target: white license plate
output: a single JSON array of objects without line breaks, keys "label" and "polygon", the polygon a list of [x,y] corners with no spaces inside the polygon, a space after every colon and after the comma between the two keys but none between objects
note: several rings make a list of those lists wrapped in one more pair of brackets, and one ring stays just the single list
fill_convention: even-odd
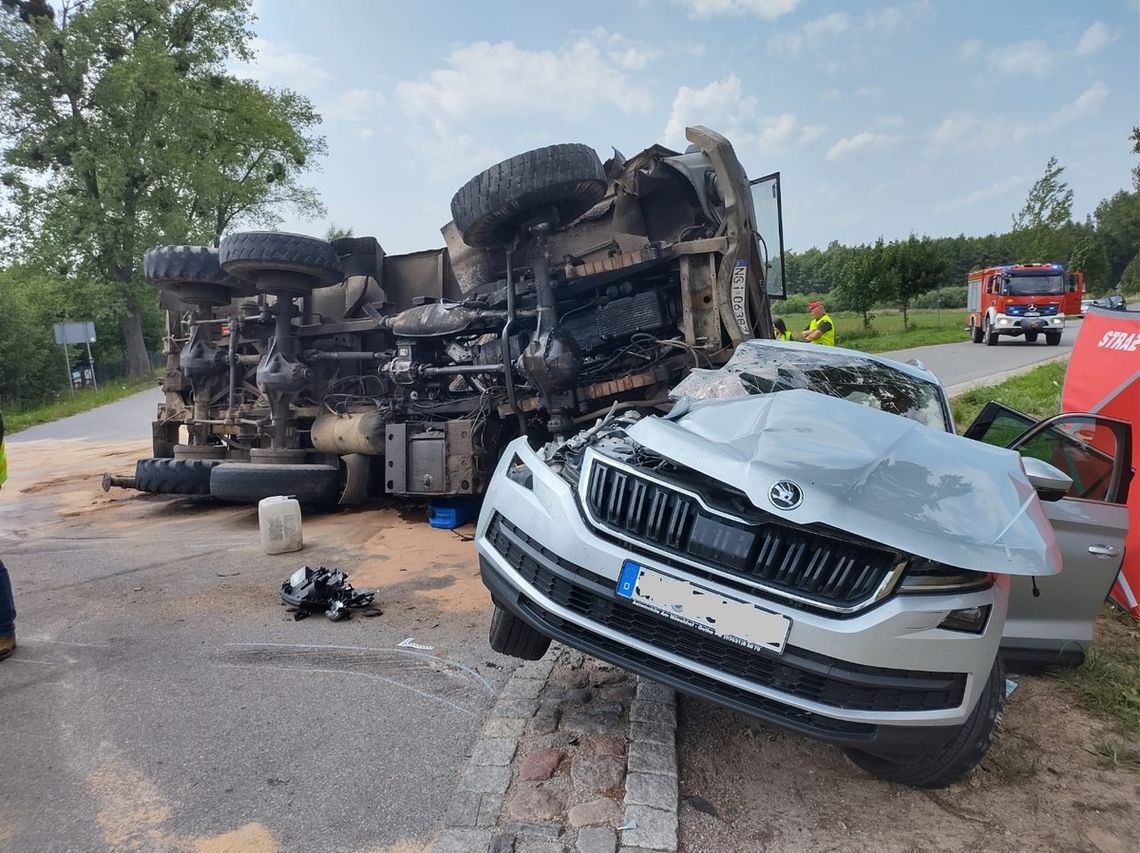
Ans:
[{"label": "white license plate", "polygon": [[617,594],[634,604],[749,649],[783,652],[792,621],[784,616],[764,610],[750,603],[733,599],[683,580],[673,578],[647,568],[631,560],[625,560],[617,586]]}]

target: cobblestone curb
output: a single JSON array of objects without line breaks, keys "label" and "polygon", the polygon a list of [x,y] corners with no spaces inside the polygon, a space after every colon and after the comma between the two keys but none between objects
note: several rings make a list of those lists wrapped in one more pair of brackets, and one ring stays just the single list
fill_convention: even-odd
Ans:
[{"label": "cobblestone curb", "polygon": [[468,758],[432,850],[437,853],[618,853],[638,853],[675,853],[678,843],[678,779],[675,737],[676,697],[670,689],[555,644],[542,661],[522,664],[510,677],[488,715]]}]

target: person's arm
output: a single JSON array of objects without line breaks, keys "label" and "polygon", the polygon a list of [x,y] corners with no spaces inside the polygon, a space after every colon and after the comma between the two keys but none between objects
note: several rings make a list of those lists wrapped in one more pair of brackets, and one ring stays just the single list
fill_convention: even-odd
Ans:
[{"label": "person's arm", "polygon": [[810,342],[815,340],[822,336],[826,332],[832,330],[832,325],[826,321],[821,321],[814,330],[805,331],[804,336],[805,340]]}]

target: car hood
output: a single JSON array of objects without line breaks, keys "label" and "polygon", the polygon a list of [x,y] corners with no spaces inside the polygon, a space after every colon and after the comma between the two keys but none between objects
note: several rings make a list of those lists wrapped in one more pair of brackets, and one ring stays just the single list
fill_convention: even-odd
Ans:
[{"label": "car hood", "polygon": [[[822,524],[928,559],[967,569],[1013,575],[1049,575],[1061,571],[1061,557],[1049,521],[1016,453],[943,432],[909,419],[808,390],[791,390],[736,399],[681,403],[668,417],[645,418],[626,429],[630,438],[646,448],[743,491],[754,505],[799,525]],[[769,491],[781,480],[792,480],[804,493],[801,505],[782,511],[769,500]]]}]

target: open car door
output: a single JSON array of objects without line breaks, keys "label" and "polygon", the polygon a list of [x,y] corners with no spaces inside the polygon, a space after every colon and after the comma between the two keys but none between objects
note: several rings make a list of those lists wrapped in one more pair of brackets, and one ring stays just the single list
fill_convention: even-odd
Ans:
[{"label": "open car door", "polygon": [[1058,468],[1073,480],[1065,496],[1042,503],[1053,527],[1065,566],[1059,575],[1039,579],[1035,587],[1031,578],[1011,576],[1009,610],[1001,647],[1008,664],[1021,669],[1057,665],[1079,665],[1091,644],[1094,621],[1120,570],[1128,525],[1127,498],[1131,475],[1131,427],[1127,422],[1091,413],[1065,413],[1040,422],[996,402],[989,403],[965,433],[966,437],[1018,451],[1022,456],[1040,459]]}]

